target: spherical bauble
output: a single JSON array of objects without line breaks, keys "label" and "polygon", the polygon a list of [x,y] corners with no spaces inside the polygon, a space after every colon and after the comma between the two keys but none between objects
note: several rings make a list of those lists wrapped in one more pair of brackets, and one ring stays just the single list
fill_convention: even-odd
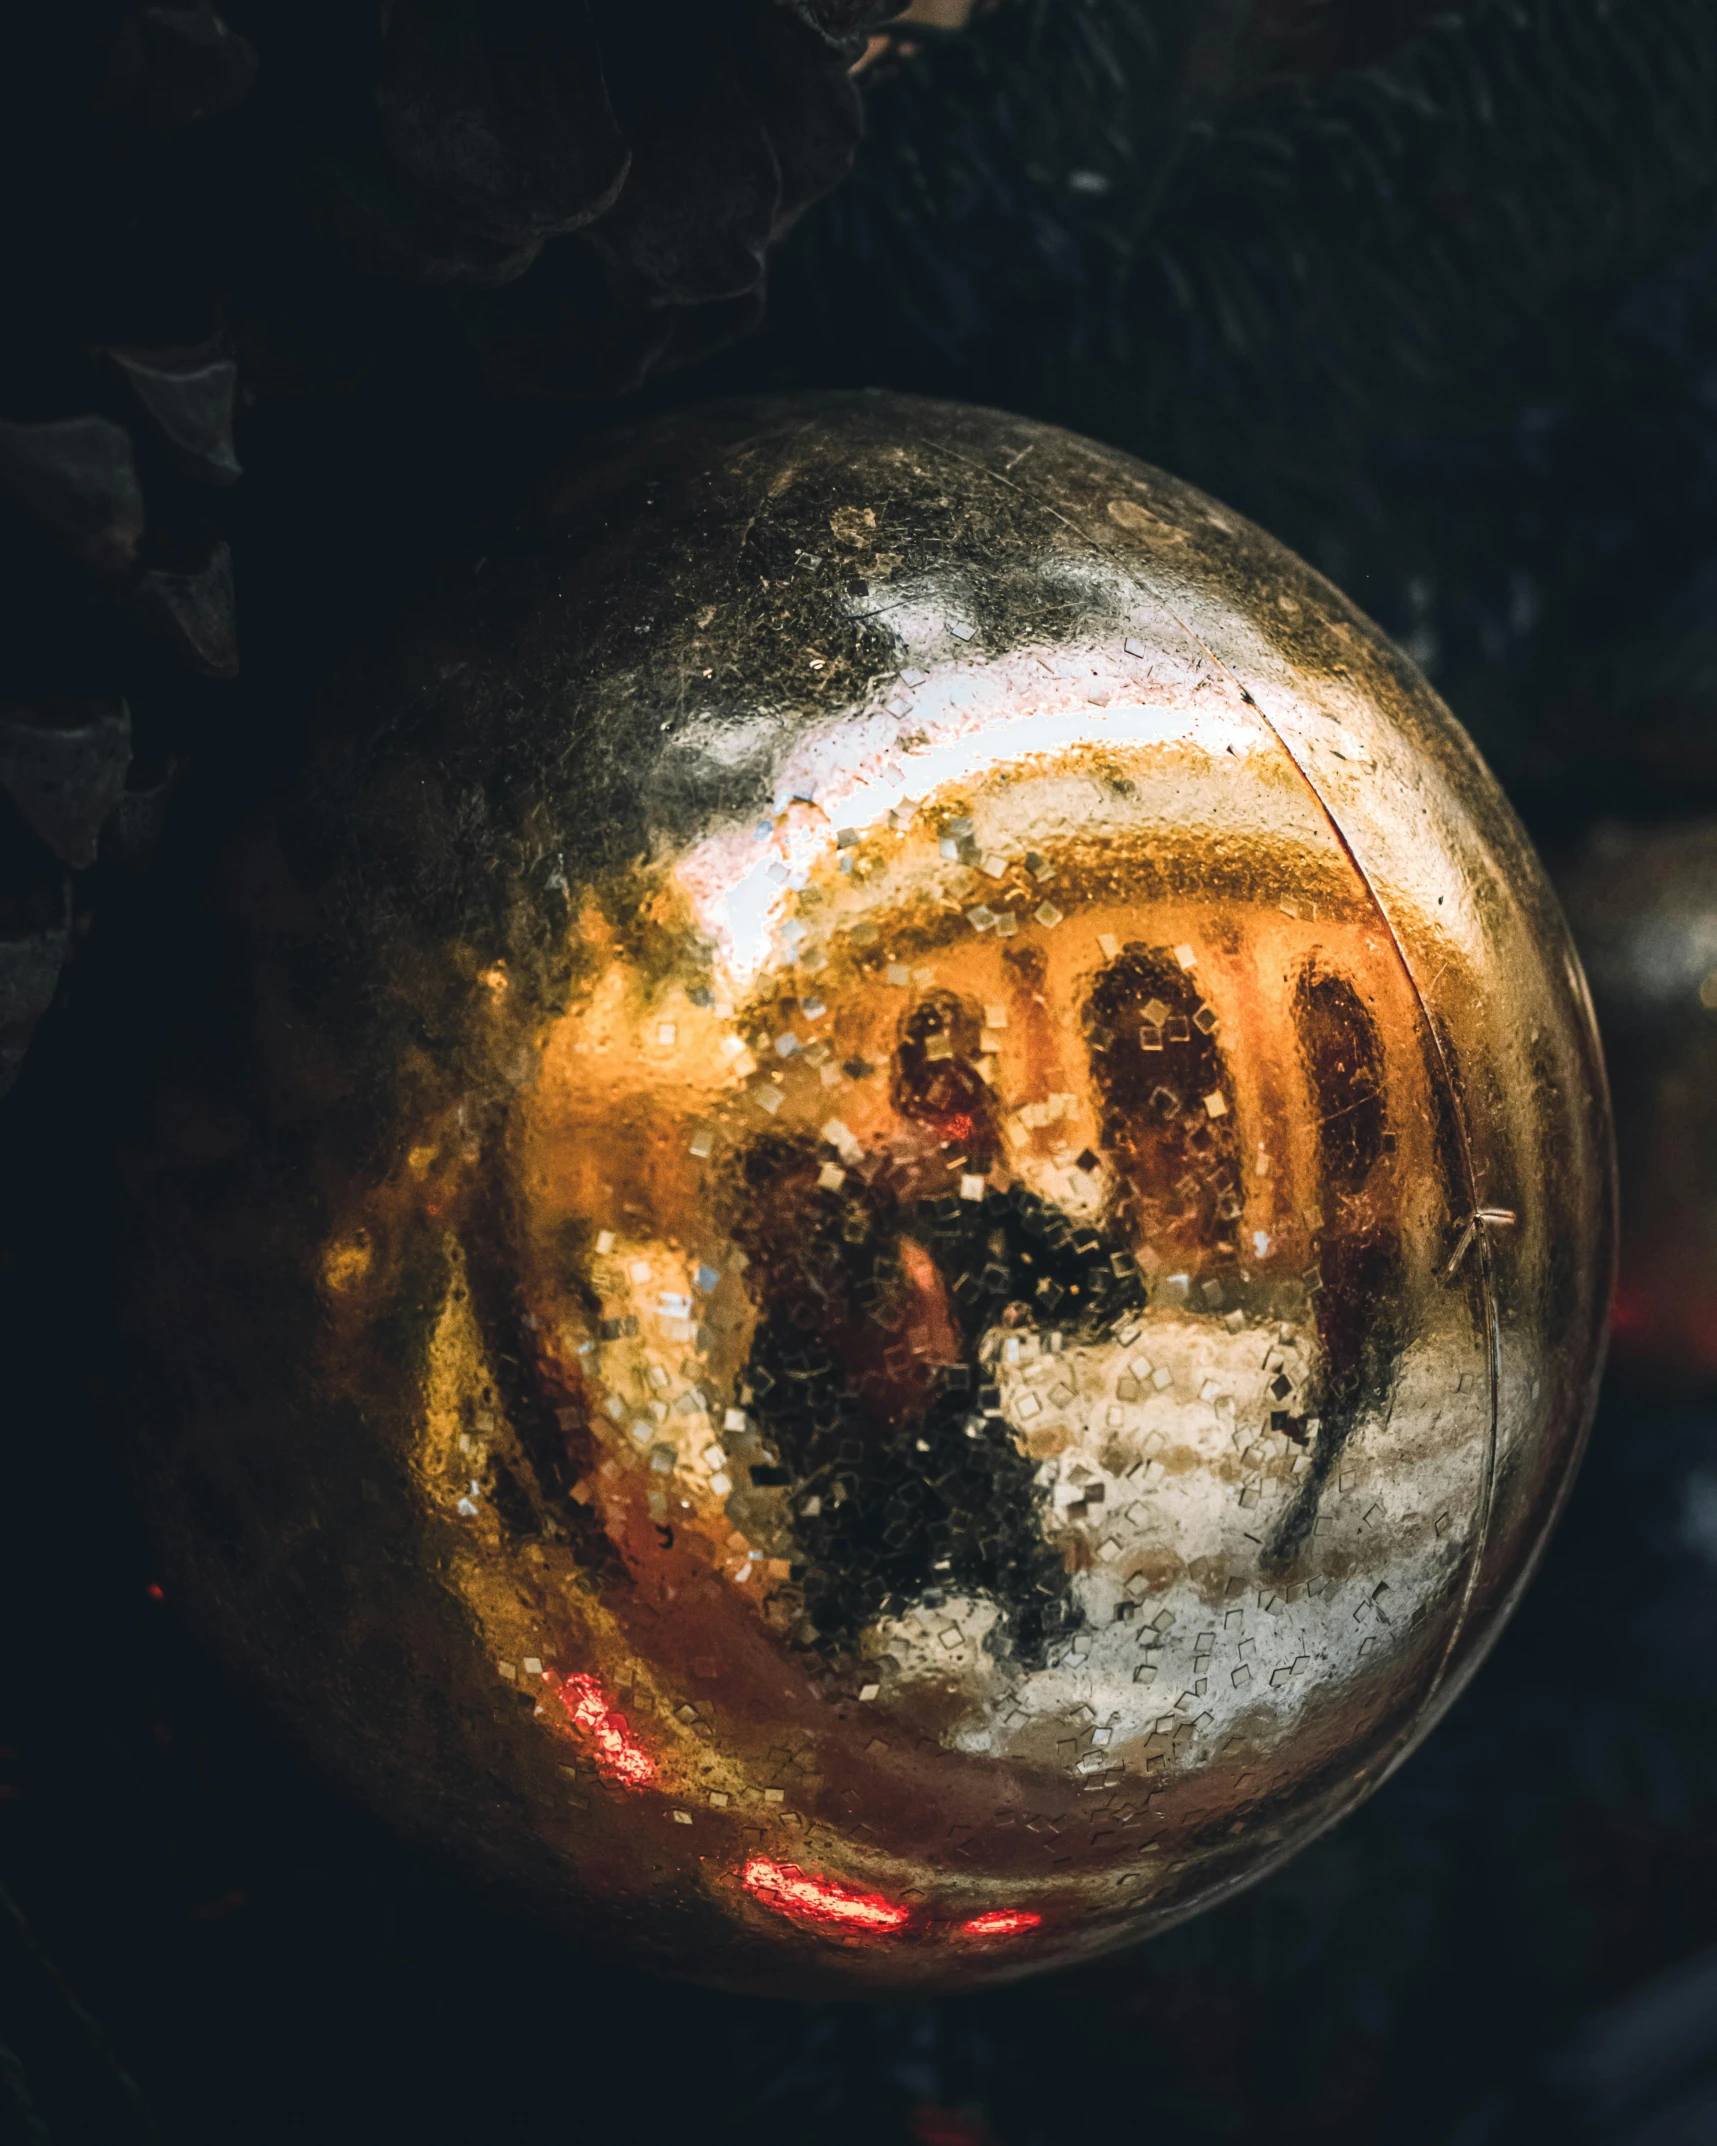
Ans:
[{"label": "spherical bauble", "polygon": [[1573,1466],[1591,1402],[1608,1280],[1610,1183],[1603,1084],[1578,968],[1536,863],[1488,774],[1419,675],[1318,576],[1236,516],[1158,472],[1055,430],[977,410],[861,394],[715,407],[612,436],[546,495],[528,549],[459,575],[337,694],[314,772],[247,842],[232,875],[239,1027],[163,1098],[159,1146],[138,1164],[129,1301],[138,1483],[201,1626],[323,1764],[405,1828],[524,1905],[676,1973],[787,1992],[989,1980],[1092,1954],[1186,1915],[1271,1866],[1370,1789],[1448,1704],[1521,1585]]},{"label": "spherical bauble", "polygon": [[1600,828],[1562,884],[1569,915],[1591,982],[1613,1083],[1622,1186],[1620,1262],[1615,1302],[1614,1344],[1624,1364],[1677,1379],[1717,1378],[1717,823],[1708,821],[1657,828]]}]

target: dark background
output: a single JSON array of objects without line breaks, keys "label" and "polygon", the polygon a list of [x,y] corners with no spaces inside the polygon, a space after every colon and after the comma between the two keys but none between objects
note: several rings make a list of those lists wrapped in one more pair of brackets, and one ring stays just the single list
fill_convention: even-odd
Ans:
[{"label": "dark background", "polygon": [[[243,672],[232,684],[190,676],[89,596],[87,576],[0,518],[8,690],[127,691],[142,739],[190,757],[159,858],[141,879],[104,862],[78,882],[83,945],[0,1123],[0,2141],[624,2138],[1035,2146],[1102,2137],[1370,2146],[1551,2137],[1663,2146],[1717,2136],[1717,2002],[1703,1948],[1717,1945],[1717,1400],[1613,1375],[1572,1504],[1525,1606],[1448,1722],[1362,1811],[1253,1893],[1115,1961],[986,1997],[806,2010],[650,1982],[476,1906],[297,1770],[191,1646],[155,1578],[107,1448],[109,1158],[137,1120],[151,1057],[208,998],[215,946],[197,892],[238,813],[295,762],[317,680],[442,563],[479,552],[540,474],[622,406],[497,399],[453,308],[330,268],[266,147],[327,55],[311,38],[269,49],[269,10],[234,7],[269,63],[252,102],[130,165],[37,113],[88,58],[19,29],[6,89],[7,414],[28,419],[123,406],[79,353],[90,336],[203,334],[217,285],[265,352],[320,339],[317,363],[240,419],[244,481],[217,504],[237,564]],[[1642,0],[1639,55],[1594,0],[1544,11],[1483,5],[1435,32],[1401,7],[1382,45],[1307,58],[1297,89],[1239,81],[1200,104],[1172,37],[1157,117],[1120,124],[1073,44],[1031,57],[1010,29],[880,76],[860,170],[782,249],[767,332],[629,400],[624,412],[753,386],[886,383],[1031,409],[1146,453],[1264,520],[1403,638],[1477,735],[1553,864],[1572,859],[1604,817],[1668,820],[1717,810],[1717,183],[1717,19]],[[1108,180],[1098,191],[1065,183],[1074,152]],[[177,501],[172,474],[145,462],[152,500]],[[1328,146],[1342,113],[1365,157]]]}]

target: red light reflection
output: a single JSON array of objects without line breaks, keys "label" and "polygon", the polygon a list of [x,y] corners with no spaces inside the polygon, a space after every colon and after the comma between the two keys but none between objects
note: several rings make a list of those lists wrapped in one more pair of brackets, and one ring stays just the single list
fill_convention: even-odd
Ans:
[{"label": "red light reflection", "polygon": [[993,2146],[993,2137],[982,2117],[919,2102],[912,2110],[910,2117],[912,2136],[918,2146]]},{"label": "red light reflection", "polygon": [[806,1874],[796,1866],[780,1864],[763,1857],[752,1857],[740,1872],[741,1883],[759,1902],[775,1911],[833,1929],[861,1930],[880,1933],[898,1929],[909,1920],[910,1910],[876,1894],[862,1893],[821,1877]]},{"label": "red light reflection", "polygon": [[990,1911],[968,1919],[960,1925],[963,1934],[979,1937],[1001,1937],[1019,1934],[1041,1925],[1042,1917],[1035,1912],[1022,1910]]},{"label": "red light reflection", "polygon": [[[590,1738],[595,1747],[595,1762],[602,1775],[632,1789],[642,1788],[655,1781],[656,1764],[632,1736],[625,1717],[613,1709],[598,1679],[583,1673],[568,1676],[556,1688],[556,1695],[565,1707],[575,1728]],[[544,1681],[554,1686],[553,1672],[543,1671]]]}]

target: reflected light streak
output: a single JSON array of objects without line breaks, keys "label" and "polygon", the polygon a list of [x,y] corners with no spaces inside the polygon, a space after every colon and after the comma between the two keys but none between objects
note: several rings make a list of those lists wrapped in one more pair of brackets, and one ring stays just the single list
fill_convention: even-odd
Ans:
[{"label": "reflected light streak", "polygon": [[[1200,747],[1213,765],[1278,748],[1249,712],[1220,703],[1204,707],[1179,694],[1169,701],[1129,699],[1131,665],[1106,663],[1099,668],[1118,696],[1101,707],[1087,703],[1083,683],[1046,674],[1034,654],[1021,653],[989,662],[976,677],[958,668],[928,680],[916,697],[913,724],[917,737],[910,753],[900,747],[898,723],[881,724],[874,716],[844,716],[806,737],[777,772],[777,789],[793,797],[814,796],[815,809],[759,846],[754,835],[727,828],[694,846],[673,869],[699,925],[720,956],[724,990],[743,997],[770,959],[774,935],[795,906],[782,872],[810,871],[824,865],[842,827],[862,832],[945,791],[976,786],[1002,764],[1034,757],[1047,765],[1098,742],[1110,748]],[[1010,720],[999,730],[987,718],[1005,703]]]},{"label": "reflected light streak", "polygon": [[751,1857],[739,1874],[741,1883],[764,1907],[829,1928],[882,1933],[898,1929],[910,1919],[910,1910],[876,1894],[862,1893],[819,1876],[808,1875],[796,1866],[780,1864],[763,1857]]},{"label": "reflected light streak", "polygon": [[1043,1918],[1035,1912],[1022,1910],[1001,1910],[988,1912],[968,1919],[959,1926],[963,1935],[979,1937],[999,1937],[1020,1934],[1040,1926]]},{"label": "reflected light streak", "polygon": [[635,1790],[653,1783],[656,1775],[656,1764],[632,1735],[625,1717],[614,1709],[597,1678],[581,1673],[568,1676],[556,1685],[551,1671],[542,1672],[566,1710],[574,1726],[593,1742],[596,1767],[606,1777]]}]

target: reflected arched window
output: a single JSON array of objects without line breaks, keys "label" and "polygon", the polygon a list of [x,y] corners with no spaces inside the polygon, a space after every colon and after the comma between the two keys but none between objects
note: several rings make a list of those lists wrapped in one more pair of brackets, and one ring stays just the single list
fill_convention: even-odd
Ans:
[{"label": "reflected arched window", "polygon": [[1314,961],[1303,968],[1295,990],[1293,1016],[1302,1062],[1315,1111],[1320,1180],[1327,1188],[1350,1198],[1360,1193],[1387,1147],[1388,1123],[1381,1038],[1375,1019],[1351,982]]},{"label": "reflected arched window", "polygon": [[1310,1431],[1311,1466],[1269,1546],[1278,1570],[1290,1563],[1310,1537],[1323,1490],[1341,1453],[1368,1415],[1386,1405],[1396,1356],[1404,1341],[1393,1308],[1401,1301],[1402,1250],[1383,1165],[1393,1150],[1385,1057],[1378,1022],[1351,981],[1315,957],[1300,970],[1292,998],[1292,1016],[1313,1124],[1317,1213],[1314,1248],[1318,1285],[1313,1299],[1318,1348]]},{"label": "reflected arched window", "polygon": [[1084,1006],[1084,1026],[1093,1082],[1099,1101],[1102,1149],[1119,1178],[1133,1228],[1167,1254],[1204,1257],[1204,1265],[1236,1251],[1234,1235],[1242,1210],[1241,1147],[1234,1096],[1216,1015],[1172,950],[1130,943],[1096,975]]}]

